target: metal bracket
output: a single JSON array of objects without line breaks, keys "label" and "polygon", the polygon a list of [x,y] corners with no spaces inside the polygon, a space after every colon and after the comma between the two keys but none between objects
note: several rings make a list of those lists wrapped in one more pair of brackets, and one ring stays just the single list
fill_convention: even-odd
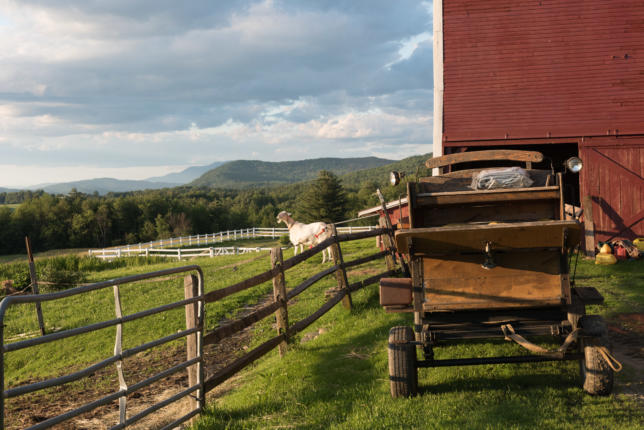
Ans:
[{"label": "metal bracket", "polygon": [[494,261],[494,257],[492,251],[492,243],[488,241],[485,244],[484,251],[485,259],[482,265],[483,268],[488,270],[493,268],[497,266],[495,262]]}]

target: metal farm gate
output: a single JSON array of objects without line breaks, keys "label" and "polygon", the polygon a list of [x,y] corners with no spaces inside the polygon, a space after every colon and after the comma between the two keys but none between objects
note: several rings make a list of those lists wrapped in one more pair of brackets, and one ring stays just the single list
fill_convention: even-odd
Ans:
[{"label": "metal farm gate", "polygon": [[[201,340],[204,314],[203,273],[199,266],[191,265],[100,282],[55,293],[5,297],[0,304],[0,343],[2,347],[0,355],[0,428],[5,428],[5,404],[8,399],[87,378],[103,368],[115,365],[118,376],[118,386],[114,392],[34,425],[30,429],[49,428],[101,406],[119,402],[119,422],[111,429],[122,429],[139,421],[156,411],[186,397],[191,398],[189,412],[163,428],[171,429],[197,415],[204,407],[203,358]],[[5,389],[5,360],[8,353],[97,331],[111,327],[117,327],[113,355],[86,368],[58,377]],[[4,338],[5,318],[9,309],[17,305],[54,301],[109,288],[113,289],[115,318],[7,344]],[[120,289],[123,285],[144,280],[152,280],[180,273],[186,273],[184,288],[185,299],[130,314],[123,314]],[[127,386],[124,375],[123,359],[182,338],[188,338],[187,360]],[[123,350],[123,324],[134,322],[139,319],[186,307],[186,328],[175,333]],[[188,369],[190,386],[130,417],[127,408],[127,396],[169,376]]]}]

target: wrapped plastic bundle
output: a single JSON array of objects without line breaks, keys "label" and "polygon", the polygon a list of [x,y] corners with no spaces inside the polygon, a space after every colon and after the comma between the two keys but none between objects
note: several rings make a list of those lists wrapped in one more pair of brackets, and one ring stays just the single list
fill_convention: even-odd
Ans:
[{"label": "wrapped plastic bundle", "polygon": [[521,188],[530,187],[533,183],[533,181],[526,170],[519,167],[512,167],[508,168],[487,169],[474,174],[473,177],[471,188],[475,190],[487,190],[503,188]]}]

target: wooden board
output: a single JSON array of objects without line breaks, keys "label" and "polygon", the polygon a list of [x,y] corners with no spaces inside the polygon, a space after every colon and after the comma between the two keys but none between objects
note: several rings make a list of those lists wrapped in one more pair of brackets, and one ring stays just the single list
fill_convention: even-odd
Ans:
[{"label": "wooden board", "polygon": [[446,155],[439,157],[428,159],[425,163],[426,167],[431,169],[460,163],[483,161],[505,160],[527,162],[542,162],[543,156],[540,152],[532,151],[510,150],[487,150],[485,151],[477,151]]},{"label": "wooden board", "polygon": [[571,247],[579,243],[581,235],[581,227],[577,221],[546,221],[476,225],[467,224],[438,227],[409,229],[397,231],[395,235],[397,249],[401,252],[407,252],[410,240],[413,240],[414,250],[429,255],[440,255],[464,252],[482,252],[486,242],[491,242],[494,250],[505,250],[562,247],[564,230],[568,231],[568,246]]},{"label": "wooden board", "polygon": [[467,203],[480,203],[504,201],[536,200],[553,199],[560,199],[560,189],[556,186],[552,187],[521,188],[511,189],[505,189],[482,191],[466,191],[444,192],[418,193],[416,197],[416,206],[434,206]]},{"label": "wooden board", "polygon": [[412,303],[412,278],[381,278],[379,282],[380,304],[382,306],[410,306]]},{"label": "wooden board", "polygon": [[470,205],[453,205],[434,207],[423,207],[416,210],[414,228],[433,227],[456,223],[488,223],[493,221],[498,222],[529,222],[558,219],[559,213],[559,201],[551,199],[544,200],[505,202],[497,202],[484,205],[477,205],[474,211]]},{"label": "wooden board", "polygon": [[425,294],[424,311],[431,311],[489,309],[552,306],[559,306],[566,301],[569,296],[568,276],[561,276],[560,253],[556,251],[542,251],[531,253],[511,253],[495,255],[494,260],[497,266],[491,269],[482,268],[484,255],[460,255],[453,259],[433,258],[423,258]]},{"label": "wooden board", "polygon": [[[470,191],[470,192],[477,191],[470,188],[473,176],[483,170],[493,169],[494,167],[481,168],[455,171],[438,176],[422,177],[418,179],[418,193],[437,192]],[[527,169],[528,176],[534,181],[531,188],[546,187],[547,179],[551,172],[547,170]],[[554,184],[554,180],[552,180],[551,184]]]}]

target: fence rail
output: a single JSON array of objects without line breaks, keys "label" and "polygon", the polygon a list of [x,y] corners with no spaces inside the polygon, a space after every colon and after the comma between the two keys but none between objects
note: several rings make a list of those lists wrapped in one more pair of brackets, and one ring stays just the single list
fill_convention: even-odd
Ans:
[{"label": "fence rail", "polygon": [[[281,248],[275,248],[272,252],[272,268],[255,276],[224,288],[206,293],[204,299],[206,303],[211,303],[261,284],[273,278],[274,300],[252,313],[204,334],[204,345],[215,343],[244,329],[275,312],[277,317],[277,335],[247,353],[213,375],[204,382],[204,388],[207,393],[242,369],[280,345],[280,356],[286,351],[286,345],[289,339],[306,328],[339,303],[343,302],[347,308],[351,307],[351,293],[376,282],[383,277],[390,276],[396,273],[395,267],[387,261],[387,271],[363,280],[348,285],[346,269],[390,255],[391,251],[380,252],[348,262],[344,262],[340,246],[341,242],[366,238],[390,233],[388,229],[380,228],[369,231],[339,235],[334,230],[334,235],[309,250],[282,262]],[[335,273],[338,285],[334,295],[314,313],[292,325],[288,324],[288,302],[323,278]],[[285,288],[285,271],[301,263],[331,245],[334,265],[313,275],[287,292]]]},{"label": "fence rail", "polygon": [[[222,231],[217,233],[200,234],[189,236],[164,239],[142,243],[89,250],[87,254],[103,258],[107,258],[111,259],[127,256],[155,255],[160,255],[160,248],[182,247],[189,246],[187,247],[215,244],[233,240],[263,238],[278,238],[288,233],[288,228],[273,228],[252,227],[248,228]],[[369,232],[379,227],[373,226],[350,226],[348,227],[337,227],[338,233],[343,233],[350,234],[358,232]],[[214,255],[230,255],[234,247],[222,247],[220,248],[215,248]],[[236,248],[245,252],[252,252],[257,248]],[[200,248],[208,250],[211,248]],[[261,250],[266,250],[269,248],[265,248]]]},{"label": "fence rail", "polygon": [[[101,368],[116,364],[119,381],[119,390],[113,393],[35,425],[31,429],[48,428],[119,399],[119,424],[111,428],[125,428],[167,405],[186,397],[190,399],[192,409],[165,428],[171,428],[190,419],[201,412],[205,405],[205,394],[273,349],[279,347],[280,357],[286,353],[289,339],[306,328],[339,303],[350,309],[352,293],[398,271],[394,266],[391,249],[347,262],[342,257],[341,242],[391,234],[391,230],[380,228],[340,235],[333,226],[333,236],[298,255],[283,261],[281,247],[271,248],[271,269],[237,283],[204,294],[203,274],[199,266],[188,266],[106,281],[51,294],[7,297],[0,304],[0,341],[2,348],[0,355],[1,420],[0,426],[4,426],[6,399],[59,385],[86,377]],[[9,352],[86,333],[110,326],[117,326],[114,355],[79,371],[44,381],[4,390],[4,355]],[[109,287],[114,289],[115,312],[116,318],[82,327],[78,327],[34,338],[6,344],[4,342],[4,320],[8,307],[20,303],[37,303],[63,298]],[[124,316],[121,311],[119,285],[174,274],[196,272],[185,276],[183,300]],[[205,379],[203,347],[223,340],[273,314],[277,321],[277,335],[253,349]],[[128,387],[123,376],[123,359],[137,353],[183,337],[187,340],[187,353],[186,360]],[[220,326],[206,333],[203,326],[206,305],[269,281],[273,282],[273,300],[263,305],[251,313]],[[186,308],[186,329],[126,350],[122,350],[122,324],[182,306]],[[142,388],[174,373],[188,370],[188,388],[147,408],[133,416],[127,417],[127,396]],[[288,320],[289,301],[322,279],[332,274],[336,276],[337,286],[327,291],[331,296],[321,307],[310,315],[292,324]],[[311,276],[288,291],[286,289],[286,271],[322,251],[331,246],[334,265]],[[384,257],[387,265],[387,271],[350,284],[347,277],[347,269]]]}]

